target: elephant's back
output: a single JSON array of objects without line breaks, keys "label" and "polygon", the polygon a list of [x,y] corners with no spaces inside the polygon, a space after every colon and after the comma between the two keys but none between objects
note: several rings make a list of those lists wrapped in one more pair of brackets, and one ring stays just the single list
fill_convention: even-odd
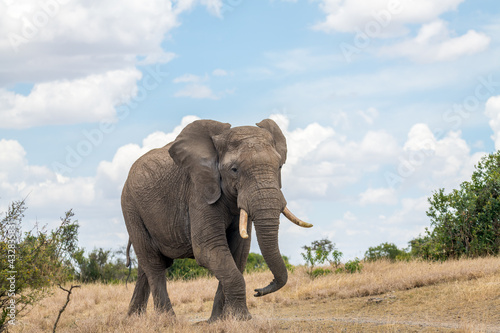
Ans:
[{"label": "elephant's back", "polygon": [[139,158],[132,166],[130,170],[124,186],[124,192],[133,197],[134,201],[149,202],[156,201],[160,197],[165,197],[165,191],[172,191],[181,190],[180,188],[185,181],[182,180],[188,175],[177,166],[171,157],[168,150],[172,144],[169,144],[163,147],[151,150]]},{"label": "elephant's back", "polygon": [[125,185],[137,190],[144,186],[151,189],[151,185],[160,181],[165,181],[165,177],[175,168],[175,164],[169,154],[168,150],[171,144],[166,145],[166,146],[152,150],[143,155],[134,162],[129,172]]}]

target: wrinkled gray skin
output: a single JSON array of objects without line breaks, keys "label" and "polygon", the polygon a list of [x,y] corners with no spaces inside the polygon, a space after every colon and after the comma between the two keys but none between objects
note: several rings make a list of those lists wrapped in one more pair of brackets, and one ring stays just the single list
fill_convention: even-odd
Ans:
[{"label": "wrinkled gray skin", "polygon": [[281,166],[285,163],[287,151],[285,137],[274,121],[267,119],[259,123],[257,127],[250,126],[230,128],[230,124],[207,120],[196,121],[186,127],[173,142],[161,148],[152,150],[137,160],[132,167],[122,192],[122,209],[130,240],[138,257],[138,278],[129,308],[129,314],[145,312],[150,292],[153,296],[155,309],[174,314],[167,292],[165,270],[178,258],[195,258],[198,264],[209,269],[219,281],[209,322],[231,315],[243,320],[252,318],[246,306],[245,282],[242,275],[250,248],[250,238],[244,239],[240,236],[238,224],[240,208],[249,213],[248,235],[253,222],[261,252],[275,279],[266,287],[256,290],[256,297],[276,291],[287,283],[287,271],[278,247],[279,216],[286,205],[281,189]]}]

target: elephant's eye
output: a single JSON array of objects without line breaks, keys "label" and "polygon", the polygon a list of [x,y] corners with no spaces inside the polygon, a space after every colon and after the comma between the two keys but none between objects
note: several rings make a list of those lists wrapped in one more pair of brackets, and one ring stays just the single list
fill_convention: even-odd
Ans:
[{"label": "elephant's eye", "polygon": [[235,167],[232,167],[231,170],[233,173],[237,173],[238,171],[239,170]]}]

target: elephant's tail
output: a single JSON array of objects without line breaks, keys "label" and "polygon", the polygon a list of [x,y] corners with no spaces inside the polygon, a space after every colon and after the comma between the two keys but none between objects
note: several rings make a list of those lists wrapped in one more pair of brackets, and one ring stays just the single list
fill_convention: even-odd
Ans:
[{"label": "elephant's tail", "polygon": [[130,257],[130,252],[131,242],[129,238],[126,252],[126,267],[130,268],[129,269],[129,273],[126,280],[126,289],[127,287],[128,281],[130,277],[131,273],[131,269],[132,267]]},{"label": "elephant's tail", "polygon": [[126,250],[126,267],[131,267],[130,252],[131,242],[129,238],[128,243]]}]

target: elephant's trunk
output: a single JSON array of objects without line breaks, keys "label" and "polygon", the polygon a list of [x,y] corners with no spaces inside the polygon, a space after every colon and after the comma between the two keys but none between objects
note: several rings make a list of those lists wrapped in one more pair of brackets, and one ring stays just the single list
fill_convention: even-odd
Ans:
[{"label": "elephant's trunk", "polygon": [[255,289],[256,293],[256,297],[262,296],[276,291],[283,287],[286,284],[288,277],[286,266],[281,255],[278,244],[279,212],[278,213],[278,217],[271,219],[256,219],[254,222],[257,238],[261,252],[267,264],[274,276],[273,281],[268,286],[259,289]]},{"label": "elephant's trunk", "polygon": [[268,170],[250,173],[249,183],[242,185],[242,190],[238,192],[238,208],[247,212],[240,213],[240,234],[244,239],[247,235],[244,219],[248,212],[248,218],[253,220],[257,238],[260,249],[266,263],[274,276],[273,280],[268,286],[256,290],[255,296],[262,296],[276,291],[283,287],[287,282],[288,276],[287,270],[279,249],[278,235],[280,220],[280,216],[286,206],[286,201],[280,189],[275,170]]}]

